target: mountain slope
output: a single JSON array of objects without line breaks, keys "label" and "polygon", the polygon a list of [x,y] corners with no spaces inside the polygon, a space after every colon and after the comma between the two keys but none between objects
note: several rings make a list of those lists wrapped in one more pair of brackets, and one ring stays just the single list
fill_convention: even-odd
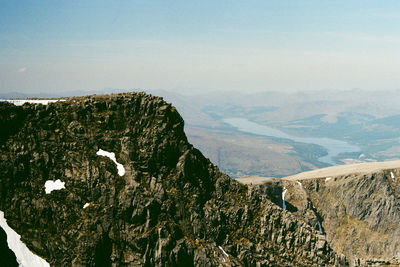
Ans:
[{"label": "mountain slope", "polygon": [[400,169],[390,169],[364,174],[349,174],[328,178],[304,180],[300,181],[319,214],[324,228],[327,233],[327,239],[335,250],[343,253],[354,261],[380,261],[399,265],[400,254],[398,249],[400,245],[400,231],[398,227],[400,220]]},{"label": "mountain slope", "polygon": [[254,177],[243,178],[238,180],[248,184],[260,184],[254,188],[261,188],[269,198],[278,205],[282,205],[282,188],[286,188],[285,199],[287,209],[294,215],[325,234],[328,242],[336,252],[342,253],[347,256],[352,266],[398,266],[400,262],[400,255],[398,249],[400,245],[400,231],[398,227],[400,220],[400,161],[392,161],[390,162],[368,163],[331,167],[303,173],[281,179]]},{"label": "mountain slope", "polygon": [[[346,265],[346,259],[333,251],[326,241],[325,237],[306,223],[273,203],[260,190],[253,190],[233,180],[223,173],[188,142],[183,130],[184,122],[173,106],[159,98],[141,93],[122,94],[69,98],[64,101],[47,105],[27,104],[17,107],[7,103],[0,103],[0,124],[2,131],[0,147],[0,210],[4,211],[8,224],[17,232],[30,249],[45,259],[53,266],[203,266],[229,265],[234,266],[301,266]],[[115,163],[106,157],[97,155],[99,149],[115,153],[116,161],[124,167],[125,173],[120,177]],[[65,182],[65,188],[46,194],[45,189],[46,180]]]}]

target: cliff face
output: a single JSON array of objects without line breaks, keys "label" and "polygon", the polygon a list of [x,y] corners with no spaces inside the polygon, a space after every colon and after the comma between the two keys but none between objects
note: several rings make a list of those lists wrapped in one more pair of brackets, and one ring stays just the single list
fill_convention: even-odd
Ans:
[{"label": "cliff face", "polygon": [[379,261],[398,265],[400,257],[400,231],[399,227],[400,219],[400,169],[392,170],[384,170],[368,174],[352,174],[335,177],[328,179],[316,179],[303,182],[304,186],[321,217],[326,231],[328,240],[335,249],[347,255],[354,261]]},{"label": "cliff face", "polygon": [[328,243],[336,252],[344,254],[353,266],[399,266],[400,231],[398,226],[400,222],[400,169],[389,168],[366,173],[354,173],[342,175],[316,178],[305,178],[297,180],[289,179],[272,180],[255,187],[275,203],[282,206],[282,193],[286,188],[285,201],[287,210],[299,219],[304,221],[326,236]]},{"label": "cliff face", "polygon": [[[346,259],[333,251],[324,236],[304,221],[273,203],[261,188],[248,188],[225,175],[196,149],[189,144],[183,131],[184,123],[174,107],[159,98],[140,93],[69,98],[65,101],[48,104],[26,104],[22,107],[0,102],[0,195],[0,210],[4,211],[8,224],[16,231],[27,246],[54,266],[216,266],[221,264],[235,266],[297,266],[346,265]],[[115,153],[116,161],[124,166],[125,174],[120,177],[115,163],[106,157],[95,155],[99,149]],[[55,190],[48,194],[44,191],[46,180],[65,182],[65,189]]]}]

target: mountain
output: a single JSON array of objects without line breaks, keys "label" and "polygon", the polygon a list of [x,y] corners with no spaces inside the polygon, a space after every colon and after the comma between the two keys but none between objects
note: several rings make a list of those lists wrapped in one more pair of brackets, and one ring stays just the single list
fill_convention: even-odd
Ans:
[{"label": "mountain", "polygon": [[[335,251],[325,236],[310,223],[289,210],[282,210],[274,194],[266,194],[265,187],[254,187],[241,184],[223,173],[188,142],[184,130],[184,121],[173,106],[160,98],[142,93],[118,94],[66,98],[61,101],[44,105],[36,103],[18,106],[8,103],[0,103],[0,205],[9,226],[15,230],[30,250],[44,259],[52,266],[280,266],[344,266],[348,264],[347,258],[339,251]],[[8,254],[12,260],[12,255],[1,237],[1,255]],[[282,193],[282,188],[278,185],[274,190]]]},{"label": "mountain", "polygon": [[[355,89],[351,90],[329,90],[294,92],[268,92],[250,93],[245,91],[211,92],[196,94],[188,94],[157,90],[151,92],[173,103],[185,121],[185,132],[189,141],[224,172],[233,177],[239,177],[247,175],[255,175],[271,177],[282,177],[335,164],[344,164],[364,162],[395,160],[400,158],[399,127],[399,91],[367,91]],[[13,93],[0,93],[0,98],[23,97],[62,97],[121,92],[126,90],[109,88],[97,91],[46,92],[33,94]],[[284,133],[288,138],[280,138],[270,131],[265,132],[261,135],[227,123],[232,118],[245,119],[261,127],[265,126]],[[322,144],[325,138],[346,143],[346,145],[335,145],[334,150],[330,144]],[[309,138],[309,142],[302,142],[297,138]]]},{"label": "mountain", "polygon": [[398,225],[400,221],[400,161],[390,161],[392,162],[367,163],[332,167],[303,173],[281,179],[254,177],[239,179],[246,184],[260,184],[255,187],[260,188],[278,205],[282,205],[282,187],[285,191],[285,200],[287,208],[292,214],[325,233],[328,243],[336,252],[343,253],[353,266],[400,266],[400,254],[398,250],[400,242]]}]

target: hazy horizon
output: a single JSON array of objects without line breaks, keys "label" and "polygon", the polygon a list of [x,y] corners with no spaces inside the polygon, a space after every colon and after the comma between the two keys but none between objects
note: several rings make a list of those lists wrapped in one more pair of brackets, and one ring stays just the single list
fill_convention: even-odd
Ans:
[{"label": "hazy horizon", "polygon": [[292,95],[305,94],[309,95],[312,94],[321,94],[321,97],[326,97],[333,93],[334,94],[349,93],[360,93],[363,98],[363,94],[368,95],[372,93],[400,93],[400,89],[380,90],[370,90],[357,88],[349,89],[343,89],[328,91],[323,89],[307,90],[297,90],[283,91],[275,90],[253,91],[229,90],[210,90],[188,91],[182,91],[163,89],[156,89],[134,88],[129,89],[117,88],[103,88],[105,89],[91,90],[78,90],[52,91],[48,92],[44,91],[35,91],[31,92],[21,91],[4,91],[0,90],[0,99],[9,97],[12,98],[56,98],[60,97],[83,96],[97,94],[111,94],[118,93],[139,92],[143,92],[155,95],[156,96],[165,97],[171,94],[178,96],[189,96],[193,97],[198,96],[206,96],[210,97],[215,96],[222,96],[229,95],[238,97],[241,96],[254,96],[266,94]]},{"label": "hazy horizon", "polygon": [[399,86],[400,52],[398,48],[400,41],[400,3],[396,1],[375,2],[371,1],[245,1],[203,1],[199,2],[177,1],[135,1],[131,2],[119,1],[26,1],[22,2],[2,1],[0,23],[0,92],[51,93],[70,91],[96,91],[108,88],[144,88],[148,90],[163,90],[190,94],[201,91],[231,91],[250,92],[273,91],[336,90],[350,90],[355,87],[367,90],[398,90]]}]

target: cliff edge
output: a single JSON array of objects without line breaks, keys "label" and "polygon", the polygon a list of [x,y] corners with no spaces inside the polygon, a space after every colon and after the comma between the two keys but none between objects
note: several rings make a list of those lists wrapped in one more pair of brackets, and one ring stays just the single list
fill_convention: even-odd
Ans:
[{"label": "cliff edge", "polygon": [[389,161],[357,164],[331,167],[302,173],[281,179],[258,177],[249,177],[238,180],[243,183],[248,184],[256,190],[262,191],[271,201],[282,207],[282,192],[286,190],[284,199],[287,210],[300,219],[305,221],[326,236],[328,243],[336,252],[345,254],[352,266],[400,266],[400,255],[399,251],[400,243],[400,231],[398,227],[400,220],[400,161]]},{"label": "cliff edge", "polygon": [[8,224],[21,236],[21,240],[35,253],[43,258],[52,266],[280,266],[342,266],[347,264],[346,258],[332,249],[325,236],[305,221],[278,206],[260,190],[254,190],[230,178],[223,173],[188,142],[184,132],[184,122],[173,106],[156,97],[142,93],[127,93],[111,95],[96,95],[85,97],[75,97],[44,105],[37,103],[18,106],[8,103],[0,103],[0,195],[0,210],[4,212]]}]

